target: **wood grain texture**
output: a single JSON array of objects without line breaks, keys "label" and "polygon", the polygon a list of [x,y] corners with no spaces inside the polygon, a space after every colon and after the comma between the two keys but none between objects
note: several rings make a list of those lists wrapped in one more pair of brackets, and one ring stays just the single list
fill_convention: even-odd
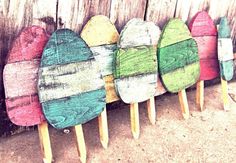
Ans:
[{"label": "wood grain texture", "polygon": [[159,1],[153,0],[148,0],[148,2],[146,10],[145,20],[150,21],[152,21],[162,29],[163,29],[164,26],[169,19],[174,17],[175,13],[175,11],[177,0],[157,0]]},{"label": "wood grain texture", "polygon": [[112,22],[113,23],[114,23],[120,33],[126,23],[133,18],[139,18],[144,19],[145,11],[145,9],[147,1],[145,0],[111,0],[110,18]]},{"label": "wood grain texture", "polygon": [[158,55],[160,75],[163,75],[173,71],[179,68],[181,68],[185,66],[199,61],[197,45],[195,41],[193,39],[189,39],[184,41],[165,47],[161,48],[158,48]]},{"label": "wood grain texture", "polygon": [[38,83],[40,101],[43,102],[59,99],[65,97],[70,97],[70,96],[82,93],[104,88],[104,83],[102,79],[101,81],[101,76],[97,62],[96,61],[95,63],[93,59],[87,61],[68,63],[70,64],[58,65],[54,65],[40,68],[39,74],[41,75],[39,77],[40,79]]},{"label": "wood grain texture", "polygon": [[104,45],[108,44],[113,44],[117,42],[119,36],[118,32],[116,28],[111,22],[109,18],[103,15],[95,15],[97,16],[93,16],[86,24],[83,29],[81,33],[81,36],[84,40],[90,47]]},{"label": "wood grain texture", "polygon": [[233,78],[234,74],[234,67],[233,58],[234,60],[233,50],[232,41],[230,37],[230,28],[226,17],[222,17],[224,18],[221,18],[218,30],[218,57],[220,65],[220,73],[223,80],[229,81]]},{"label": "wood grain texture", "polygon": [[[158,62],[159,70],[161,77],[163,83],[166,89],[170,92],[175,93],[187,88],[197,82],[199,77],[200,73],[199,67],[200,69],[199,61],[197,45],[195,41],[191,38],[190,33],[187,27],[181,20],[177,19],[171,19],[167,24],[163,30],[158,46]],[[173,31],[175,31],[175,34],[184,35],[182,36],[178,36],[171,40],[167,40],[167,38],[174,37]],[[176,81],[177,82],[173,82],[173,80]]]},{"label": "wood grain texture", "polygon": [[198,49],[200,58],[200,70],[201,68],[200,75],[200,80],[210,80],[215,78],[219,76],[219,65],[216,61],[212,61],[217,59],[217,35],[216,26],[215,26],[213,21],[207,12],[203,11],[202,12],[198,12],[192,19],[189,24],[189,28],[192,34],[198,45]]},{"label": "wood grain texture", "polygon": [[154,74],[145,74],[133,76],[115,80],[115,85],[121,99],[126,103],[130,103],[141,102],[145,101],[154,95],[156,91],[157,74],[156,73]]},{"label": "wood grain texture", "polygon": [[139,47],[123,49],[119,49],[115,57],[116,59],[114,65],[115,63],[116,67],[114,73],[114,77],[117,78],[123,78],[142,74],[153,73],[157,71],[157,65],[156,52],[156,48],[152,46],[141,46]]},{"label": "wood grain texture", "polygon": [[159,39],[158,46],[160,48],[174,44],[178,42],[185,41],[183,40],[191,39],[191,36],[189,31],[188,30],[187,26],[179,19],[170,19],[166,24],[164,28],[165,31],[163,32],[162,30],[161,39]]},{"label": "wood grain texture", "polygon": [[44,52],[42,57],[41,64],[42,67],[49,66],[57,64],[65,64],[78,61],[84,61],[90,59],[88,58],[92,58],[92,54],[90,50],[85,42],[82,38],[78,37],[78,35],[72,31],[68,29],[59,29],[54,32],[50,38],[44,49]]},{"label": "wood grain texture", "polygon": [[200,36],[216,36],[217,34],[217,32],[216,27],[213,21],[209,15],[206,11],[202,11],[197,13],[196,14],[191,20],[189,24],[189,28],[193,37]]},{"label": "wood grain texture", "polygon": [[104,77],[113,73],[113,67],[111,67],[115,64],[113,63],[115,54],[114,54],[117,49],[117,45],[116,44],[113,44],[109,45],[104,45],[92,47],[90,48],[93,53],[94,57],[99,64],[102,76]]},{"label": "wood grain texture", "polygon": [[[114,54],[117,49],[117,44],[113,44],[117,42],[119,36],[118,32],[115,27],[107,17],[100,15],[99,16],[95,16],[90,19],[83,29],[81,33],[81,36],[86,42],[90,47],[91,51],[92,51],[96,61],[100,64],[99,65],[104,82],[105,80],[106,98],[106,102],[109,103],[116,101],[119,99],[116,93],[115,89],[113,73],[114,58],[115,54]],[[106,30],[109,29],[111,30]]]},{"label": "wood grain texture", "polygon": [[73,126],[76,124],[82,124],[98,116],[103,110],[105,106],[105,92],[102,88],[101,90],[97,90],[83,93],[68,97],[57,99],[59,100],[53,100],[42,103],[43,111],[48,122],[54,127],[58,129],[67,128],[65,127]]},{"label": "wood grain texture", "polygon": [[141,19],[135,18],[133,18],[126,24],[121,33],[117,44],[119,48],[129,48],[134,46],[145,46],[143,45],[149,46],[151,45],[156,46],[160,36],[161,31],[160,30],[158,26],[157,26],[152,22],[146,22]]},{"label": "wood grain texture", "polygon": [[119,96],[118,95],[116,90],[115,89],[114,79],[113,75],[108,75],[104,77],[103,78],[103,79],[105,82],[106,98],[106,103],[109,103],[114,102],[120,100]]},{"label": "wood grain texture", "polygon": [[7,112],[11,121],[16,124],[23,126],[30,126],[40,124],[44,119],[42,114],[41,107],[38,100],[37,92],[37,79],[39,63],[39,60],[42,54],[43,48],[47,41],[48,41],[48,37],[44,29],[38,26],[33,26],[24,29],[19,35],[14,42],[12,48],[9,53],[7,63],[4,69],[3,77],[5,89],[6,99],[6,106]]},{"label": "wood grain texture", "polygon": [[71,29],[76,32],[80,32],[81,31],[83,26],[92,16],[97,15],[102,15],[109,16],[110,12],[111,1],[109,0],[88,0],[90,1],[84,0],[76,0],[78,1],[70,0],[65,0],[67,1],[62,0],[58,0],[58,17],[60,20],[58,26],[60,28],[67,28]]},{"label": "wood grain texture", "polygon": [[[92,55],[92,53],[82,38],[69,29],[60,29],[53,34],[47,44],[44,50],[39,73],[38,89],[40,98],[45,116],[48,121],[53,127],[61,129],[62,128],[73,126],[84,123],[98,116],[103,110],[105,106],[105,93],[104,82],[97,66],[98,65]],[[42,98],[45,89],[51,89],[45,97],[48,98]],[[90,90],[92,83],[96,83],[99,87]],[[83,81],[80,84],[79,80]],[[45,82],[45,84],[40,84]],[[48,83],[49,88],[47,86]]]}]

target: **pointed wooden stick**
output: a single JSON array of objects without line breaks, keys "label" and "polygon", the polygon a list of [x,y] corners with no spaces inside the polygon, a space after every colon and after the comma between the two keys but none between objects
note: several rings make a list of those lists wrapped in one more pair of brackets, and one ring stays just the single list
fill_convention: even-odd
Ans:
[{"label": "pointed wooden stick", "polygon": [[76,141],[77,148],[80,158],[80,159],[82,163],[86,163],[87,157],[86,146],[85,142],[84,137],[82,126],[83,125],[78,125],[74,126]]},{"label": "pointed wooden stick", "polygon": [[203,111],[204,109],[204,82],[205,81],[201,80],[197,82],[196,93],[196,100],[197,108],[201,110],[199,111]]},{"label": "pointed wooden stick", "polygon": [[224,108],[225,111],[229,111],[230,109],[229,103],[228,90],[228,82],[224,80],[221,78],[222,93],[223,104]]},{"label": "pointed wooden stick", "polygon": [[139,138],[140,133],[139,118],[139,112],[138,103],[134,103],[130,104],[130,110],[131,126],[131,130],[134,138],[137,139]]},{"label": "pointed wooden stick", "polygon": [[42,123],[38,125],[38,129],[40,142],[41,150],[43,154],[43,162],[46,163],[51,163],[53,160],[52,156],[52,152],[51,148],[50,139],[49,135],[48,126],[47,122],[42,122]]},{"label": "pointed wooden stick", "polygon": [[106,107],[105,107],[103,112],[99,115],[101,116],[98,116],[99,129],[100,139],[102,146],[106,149],[107,149],[109,140],[108,128],[107,117]]},{"label": "pointed wooden stick", "polygon": [[184,119],[188,119],[189,117],[189,108],[187,98],[185,89],[184,89],[180,91],[179,90],[178,94],[181,107],[182,114],[184,118]]},{"label": "pointed wooden stick", "polygon": [[152,124],[154,125],[156,121],[156,116],[155,103],[155,99],[156,98],[152,97],[147,101],[147,104],[148,116],[151,123]]}]

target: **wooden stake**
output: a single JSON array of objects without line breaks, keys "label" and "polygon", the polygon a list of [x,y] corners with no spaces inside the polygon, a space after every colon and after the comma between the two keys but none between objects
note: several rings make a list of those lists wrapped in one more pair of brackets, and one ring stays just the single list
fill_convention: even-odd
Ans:
[{"label": "wooden stake", "polygon": [[108,146],[109,137],[108,130],[107,116],[106,107],[105,107],[103,112],[102,112],[98,118],[99,128],[100,140],[102,145],[106,150]]},{"label": "wooden stake", "polygon": [[138,103],[132,103],[131,105],[130,103],[130,108],[131,124],[131,130],[134,138],[137,139],[139,138],[140,133],[139,118],[139,114]]},{"label": "wooden stake", "polygon": [[82,126],[83,125],[78,125],[74,126],[76,140],[77,148],[80,158],[80,159],[82,163],[86,163],[87,157],[86,146],[85,142],[84,137]]},{"label": "wooden stake", "polygon": [[51,147],[49,134],[47,121],[46,123],[45,121],[43,122],[42,123],[38,125],[38,129],[40,142],[41,150],[43,154],[43,162],[46,163],[51,163],[53,160],[52,156],[52,152]]},{"label": "wooden stake", "polygon": [[204,109],[204,82],[205,81],[201,80],[197,82],[196,93],[196,100],[197,108],[201,110],[199,111],[203,111]]},{"label": "wooden stake", "polygon": [[189,110],[187,98],[185,89],[184,89],[180,91],[179,90],[178,94],[181,107],[182,114],[184,118],[184,119],[188,119],[189,117]]},{"label": "wooden stake", "polygon": [[151,123],[152,124],[154,125],[156,121],[156,116],[155,103],[155,99],[156,98],[152,97],[147,101],[147,104],[148,116]]},{"label": "wooden stake", "polygon": [[222,96],[224,109],[225,111],[229,111],[230,109],[229,103],[228,90],[228,82],[224,80],[221,78],[222,92]]}]

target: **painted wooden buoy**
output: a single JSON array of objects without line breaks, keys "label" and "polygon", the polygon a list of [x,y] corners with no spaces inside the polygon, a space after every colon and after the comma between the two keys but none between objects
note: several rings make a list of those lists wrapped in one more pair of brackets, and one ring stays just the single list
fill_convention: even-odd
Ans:
[{"label": "painted wooden buoy", "polygon": [[159,70],[163,84],[168,91],[174,93],[179,92],[179,97],[182,110],[182,113],[185,119],[189,117],[189,111],[187,101],[186,94],[184,90],[198,81],[200,72],[199,71],[200,68],[199,63],[197,44],[192,38],[190,33],[187,27],[184,22],[179,19],[171,19],[165,26],[162,32],[160,40],[158,44],[158,62]]},{"label": "painted wooden buoy", "polygon": [[[110,103],[119,100],[119,98],[115,90],[114,79],[112,72],[112,69],[114,54],[117,48],[117,44],[116,44],[119,37],[118,31],[117,30],[115,26],[113,25],[108,17],[101,15],[96,15],[91,18],[84,27],[81,33],[81,37],[88,45],[93,53],[94,56],[99,65],[104,82],[105,80],[106,98],[106,103]],[[108,144],[109,137],[108,136],[108,127],[107,120],[106,107],[104,110],[98,118],[100,135],[100,140],[104,148],[107,148]]]},{"label": "painted wooden buoy", "polygon": [[197,92],[196,96],[196,100],[197,106],[201,110],[203,110],[204,102],[204,80],[211,80],[219,76],[219,66],[217,56],[217,31],[213,21],[206,11],[201,11],[196,14],[192,19],[189,24],[189,28],[193,37],[197,43],[198,45],[198,51],[200,59],[200,77],[198,82],[196,92]]},{"label": "painted wooden buoy", "polygon": [[45,120],[40,103],[38,98],[37,85],[38,70],[43,49],[47,42],[49,37],[44,29],[38,26],[33,26],[24,28],[16,38],[8,55],[6,64],[4,68],[3,77],[6,99],[6,108],[9,118],[14,124],[22,126],[29,126],[38,125],[38,128],[41,146],[44,157],[44,161],[51,162],[52,160],[52,155],[47,122]]},{"label": "painted wooden buoy", "polygon": [[219,66],[217,56],[217,31],[213,21],[206,11],[201,11],[203,12],[198,12],[192,19],[189,24],[189,28],[193,37],[197,43],[198,44],[198,48],[200,60],[200,80],[211,80],[219,76]]},{"label": "painted wooden buoy", "polygon": [[233,52],[232,40],[230,37],[230,35],[231,31],[226,17],[224,17],[220,19],[220,22],[218,32],[218,57],[220,64],[220,70],[221,76],[223,80],[229,81],[233,78],[234,70],[233,61],[234,57]]},{"label": "painted wooden buoy", "polygon": [[220,23],[218,27],[218,57],[219,61],[221,78],[222,90],[222,95],[224,107],[225,110],[230,110],[229,103],[228,90],[228,86],[227,81],[229,81],[233,78],[234,72],[234,63],[233,61],[234,57],[233,52],[233,48],[232,41],[230,35],[231,31],[226,17],[222,17],[220,20]]},{"label": "painted wooden buoy", "polygon": [[142,102],[147,100],[153,97],[156,91],[157,83],[157,67],[156,46],[159,38],[160,32],[159,28],[155,24],[151,22],[146,22],[140,19],[132,19],[126,24],[124,28],[121,32],[120,37],[118,43],[118,50],[115,57],[114,70],[115,82],[116,88],[122,100],[126,103],[131,104],[130,115],[131,113],[131,125],[133,136],[138,139],[139,133],[139,129],[138,106],[138,102]]},{"label": "painted wooden buoy", "polygon": [[39,71],[39,79],[38,84],[39,98],[42,105],[44,114],[49,123],[55,128],[60,129],[84,123],[98,116],[103,110],[105,106],[105,94],[104,83],[101,77],[98,64],[94,59],[91,51],[82,38],[69,29],[59,29],[53,33],[46,46],[44,49]]},{"label": "painted wooden buoy", "polygon": [[113,63],[114,53],[117,49],[117,41],[119,37],[119,34],[116,28],[112,23],[108,17],[102,15],[98,15],[93,17],[92,17],[84,27],[81,33],[81,36],[88,45],[93,53],[94,56],[96,61],[98,61],[101,71],[102,76],[105,81],[106,95],[106,103],[110,103],[119,100],[119,98],[115,90],[113,73],[112,70]]},{"label": "painted wooden buoy", "polygon": [[38,98],[37,87],[37,76],[40,60],[42,53],[44,47],[48,40],[48,37],[46,33],[42,28],[35,26],[23,29],[19,35],[14,42],[10,51],[7,57],[7,61],[4,70],[3,74],[5,91],[6,99],[6,108],[9,118],[14,124],[22,126],[30,126],[39,124],[45,120],[41,108]]}]

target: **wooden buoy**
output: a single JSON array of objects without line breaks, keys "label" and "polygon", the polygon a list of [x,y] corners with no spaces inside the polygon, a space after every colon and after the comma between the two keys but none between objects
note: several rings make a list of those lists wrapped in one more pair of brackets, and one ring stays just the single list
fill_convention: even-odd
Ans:
[{"label": "wooden buoy", "polygon": [[193,37],[197,43],[198,45],[198,52],[200,59],[200,76],[199,80],[197,84],[196,93],[196,99],[197,107],[202,111],[204,108],[204,80],[211,80],[219,76],[219,64],[217,58],[217,31],[213,21],[207,12],[203,11],[202,12],[198,12],[192,19],[189,24],[189,28]]},{"label": "wooden buoy", "polygon": [[[104,82],[105,80],[106,98],[106,103],[110,103],[119,100],[119,98],[115,90],[114,82],[114,78],[112,73],[112,69],[114,54],[115,50],[117,50],[117,44],[116,44],[119,37],[118,31],[117,30],[115,26],[113,25],[108,17],[102,15],[98,15],[91,18],[84,27],[81,33],[81,36],[88,45],[93,53],[95,59],[99,64],[99,65]],[[100,140],[104,148],[107,148],[109,139],[108,134],[108,126],[107,122],[106,107],[104,110],[98,118],[99,122]]]},{"label": "wooden buoy", "polygon": [[[157,67],[156,46],[159,38],[160,32],[159,28],[155,24],[151,22],[146,22],[140,19],[132,19],[126,24],[124,28],[121,32],[118,44],[119,49],[116,54],[115,59],[115,68],[114,72],[116,88],[122,100],[126,103],[130,103],[131,127],[134,138],[138,138],[140,130],[139,124],[138,111],[138,103],[142,102],[154,97],[156,91],[157,83]],[[153,110],[155,109],[154,105],[154,100],[151,100],[149,103]],[[155,110],[154,111],[149,108],[150,114],[155,114]],[[148,117],[155,118],[155,115]]]},{"label": "wooden buoy", "polygon": [[29,126],[38,125],[39,135],[41,147],[43,154],[43,160],[46,162],[52,162],[52,155],[49,136],[48,127],[46,122],[39,102],[37,90],[37,84],[38,70],[43,49],[46,44],[48,40],[48,36],[43,28],[36,26],[32,26],[23,29],[14,42],[10,51],[8,55],[6,64],[4,68],[3,77],[5,90],[6,100],[6,108],[9,118],[14,124],[22,126]]},{"label": "wooden buoy", "polygon": [[75,126],[76,138],[82,162],[86,162],[86,149],[83,135],[82,124],[100,115],[105,107],[105,92],[104,83],[98,65],[93,56],[92,52],[82,38],[72,31],[68,29],[59,29],[53,33],[46,46],[44,49],[39,71],[39,79],[38,84],[39,98],[42,105],[44,114],[49,123],[54,127],[58,129]]},{"label": "wooden buoy", "polygon": [[194,84],[198,81],[200,72],[199,71],[200,66],[199,63],[198,51],[196,42],[192,38],[188,29],[184,22],[179,19],[171,19],[165,26],[162,32],[160,40],[158,44],[158,62],[159,70],[161,77],[163,83],[167,91],[174,93],[178,92],[179,96],[180,103],[183,116],[185,119],[189,118],[189,111],[185,89]]},{"label": "wooden buoy", "polygon": [[229,81],[233,78],[234,72],[234,65],[233,58],[234,60],[233,50],[232,41],[230,37],[230,33],[231,31],[226,17],[222,17],[220,20],[220,22],[218,30],[218,56],[220,67],[221,80],[222,88],[222,97],[224,106],[224,110],[230,110],[229,103],[228,90],[228,86],[227,81]]}]

